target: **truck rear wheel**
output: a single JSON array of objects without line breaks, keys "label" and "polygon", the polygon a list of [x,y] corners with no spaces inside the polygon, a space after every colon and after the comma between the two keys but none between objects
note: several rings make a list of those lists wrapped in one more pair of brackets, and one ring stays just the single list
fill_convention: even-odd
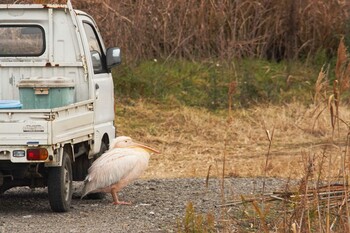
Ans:
[{"label": "truck rear wheel", "polygon": [[63,153],[62,163],[62,167],[53,167],[49,168],[48,181],[48,192],[49,200],[51,208],[54,212],[66,212],[69,210],[72,198],[72,166],[70,157],[66,150]]}]

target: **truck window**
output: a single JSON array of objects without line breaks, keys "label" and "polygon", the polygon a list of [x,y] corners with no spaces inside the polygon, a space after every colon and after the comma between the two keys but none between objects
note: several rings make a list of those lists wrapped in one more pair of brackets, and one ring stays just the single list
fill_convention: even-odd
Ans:
[{"label": "truck window", "polygon": [[94,28],[93,27],[93,26],[88,23],[84,23],[84,28],[88,41],[90,53],[93,65],[94,73],[96,73],[94,74],[107,72],[105,64],[105,60],[104,58],[105,56],[102,49],[101,45]]},{"label": "truck window", "polygon": [[37,25],[26,25],[22,26],[16,25],[0,25],[0,56],[6,57],[23,56],[21,57],[30,56],[39,56],[43,54],[45,50],[45,36],[43,28]]}]

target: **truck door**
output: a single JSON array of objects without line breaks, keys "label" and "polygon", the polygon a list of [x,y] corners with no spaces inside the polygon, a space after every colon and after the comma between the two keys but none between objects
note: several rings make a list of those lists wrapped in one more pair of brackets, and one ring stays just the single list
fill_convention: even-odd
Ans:
[{"label": "truck door", "polygon": [[95,133],[94,137],[95,141],[94,151],[95,153],[99,152],[101,140],[104,134],[107,133],[110,139],[115,137],[114,118],[114,87],[111,73],[107,70],[105,48],[97,30],[93,23],[86,16],[86,20],[83,20],[83,26],[86,35],[89,48],[89,57],[87,57],[88,63],[92,64],[89,68],[89,75],[91,75],[91,87],[92,95],[95,100],[94,109]]}]

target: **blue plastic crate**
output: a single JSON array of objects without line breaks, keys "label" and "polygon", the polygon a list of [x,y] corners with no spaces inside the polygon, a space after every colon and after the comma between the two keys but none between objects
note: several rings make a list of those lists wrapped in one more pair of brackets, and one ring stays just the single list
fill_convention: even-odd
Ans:
[{"label": "blue plastic crate", "polygon": [[0,109],[18,109],[22,108],[22,103],[21,105],[20,101],[16,100],[0,100]]}]

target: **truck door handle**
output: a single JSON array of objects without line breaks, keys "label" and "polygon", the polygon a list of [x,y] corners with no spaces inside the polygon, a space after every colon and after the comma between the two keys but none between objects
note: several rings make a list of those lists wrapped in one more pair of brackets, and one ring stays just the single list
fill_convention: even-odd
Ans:
[{"label": "truck door handle", "polygon": [[95,87],[95,89],[98,90],[99,88],[99,86],[96,82]]}]

